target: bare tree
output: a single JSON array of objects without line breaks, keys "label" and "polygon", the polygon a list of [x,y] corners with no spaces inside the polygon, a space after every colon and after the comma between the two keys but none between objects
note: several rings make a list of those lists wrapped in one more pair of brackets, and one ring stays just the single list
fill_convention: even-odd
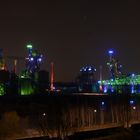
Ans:
[{"label": "bare tree", "polygon": [[19,115],[18,115],[16,111],[11,111],[9,112],[5,112],[2,116],[0,122],[0,140],[3,140],[7,138],[14,138],[20,134],[24,133],[23,132],[23,130],[21,125],[22,123],[20,122],[24,122],[24,127],[25,125],[25,121],[27,124],[27,119],[21,119]]}]

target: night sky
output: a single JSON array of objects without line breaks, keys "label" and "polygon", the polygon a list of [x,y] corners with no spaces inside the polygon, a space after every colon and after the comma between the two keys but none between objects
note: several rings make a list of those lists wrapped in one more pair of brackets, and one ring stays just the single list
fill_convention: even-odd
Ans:
[{"label": "night sky", "polygon": [[[16,0],[18,1],[10,0],[8,1],[4,0],[0,2],[0,48],[2,48],[4,52],[4,57],[11,56],[24,57],[27,55],[26,46],[29,43],[31,43],[35,49],[36,49],[44,55],[44,61],[42,67],[42,69],[50,70],[50,62],[53,61],[54,63],[55,75],[55,81],[73,81],[78,73],[80,68],[85,65],[92,65],[96,67],[97,71],[97,77],[99,77],[99,66],[102,65],[103,67],[103,76],[104,80],[108,76],[106,63],[108,58],[107,53],[108,49],[115,49],[115,56],[119,59],[123,66],[124,73],[132,73],[130,72],[140,73],[140,29],[140,4],[134,0],[129,1],[125,0],[90,0],[92,1],[84,0],[66,0],[62,1],[58,0]],[[18,62],[18,71],[24,70],[24,60],[20,59]],[[10,70],[12,66],[10,65],[14,60],[5,58]]]}]

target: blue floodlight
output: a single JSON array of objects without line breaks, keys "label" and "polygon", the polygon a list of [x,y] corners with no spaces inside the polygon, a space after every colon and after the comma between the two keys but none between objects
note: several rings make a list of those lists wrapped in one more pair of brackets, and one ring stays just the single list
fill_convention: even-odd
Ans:
[{"label": "blue floodlight", "polygon": [[105,85],[104,89],[104,93],[107,93],[107,87]]},{"label": "blue floodlight", "polygon": [[135,103],[134,102],[133,100],[130,100],[130,103],[131,105]]},{"label": "blue floodlight", "polygon": [[38,61],[41,62],[42,60],[42,58],[38,58]]},{"label": "blue floodlight", "polygon": [[32,57],[31,56],[30,61],[34,61],[34,58]]},{"label": "blue floodlight", "polygon": [[104,105],[105,104],[102,100],[101,104]]},{"label": "blue floodlight", "polygon": [[114,53],[113,50],[109,50],[108,52],[110,55]]},{"label": "blue floodlight", "polygon": [[133,83],[131,86],[131,93],[133,94],[135,92]]},{"label": "blue floodlight", "polygon": [[88,71],[91,71],[93,69],[90,67],[89,66]]}]

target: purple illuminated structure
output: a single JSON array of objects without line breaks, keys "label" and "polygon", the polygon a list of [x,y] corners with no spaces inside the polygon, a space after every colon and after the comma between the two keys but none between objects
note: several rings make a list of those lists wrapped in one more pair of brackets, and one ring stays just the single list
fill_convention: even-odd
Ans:
[{"label": "purple illuminated structure", "polygon": [[114,55],[114,51],[113,50],[109,50],[108,52],[109,56],[109,62],[107,64],[109,68],[110,74],[110,78],[114,78],[113,79],[121,76],[122,74],[121,69],[122,71],[122,66],[119,62],[119,61],[115,59],[113,53]]},{"label": "purple illuminated structure", "polygon": [[36,50],[35,52],[32,47],[32,45],[27,45],[28,53],[28,57],[26,59],[26,68],[28,72],[32,74],[32,73],[40,70],[40,63],[41,65],[43,55],[42,54],[38,54]]}]

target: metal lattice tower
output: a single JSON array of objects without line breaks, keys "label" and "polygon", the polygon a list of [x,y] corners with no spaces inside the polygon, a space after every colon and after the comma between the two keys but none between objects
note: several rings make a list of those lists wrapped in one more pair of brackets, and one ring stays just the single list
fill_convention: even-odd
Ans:
[{"label": "metal lattice tower", "polygon": [[115,78],[120,77],[122,74],[121,69],[122,71],[122,66],[119,62],[119,61],[115,59],[113,54],[115,53],[111,50],[109,52],[108,50],[109,58],[109,62],[107,64],[109,68],[110,76],[110,78],[114,79]]},{"label": "metal lattice tower", "polygon": [[40,67],[42,60],[43,55],[42,54],[38,54],[37,51],[33,50],[33,49],[32,45],[27,45],[28,53],[28,57],[26,59],[26,68],[29,73],[33,73],[40,70]]}]

